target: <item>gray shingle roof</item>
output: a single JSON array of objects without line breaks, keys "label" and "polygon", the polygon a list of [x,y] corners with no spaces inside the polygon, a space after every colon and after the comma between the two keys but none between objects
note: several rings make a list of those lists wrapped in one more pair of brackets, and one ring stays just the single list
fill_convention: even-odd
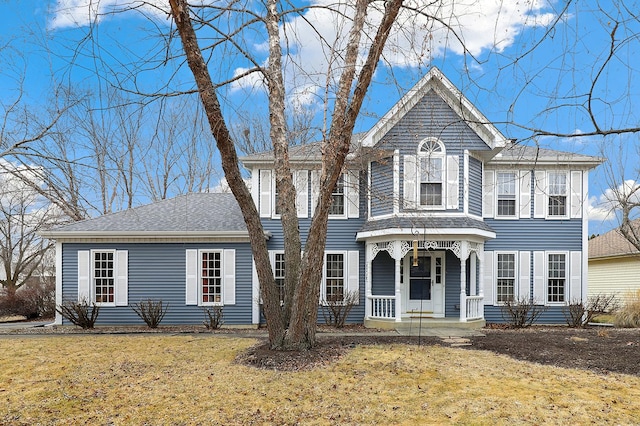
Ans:
[{"label": "gray shingle roof", "polygon": [[490,163],[529,163],[552,164],[565,164],[569,163],[576,164],[582,163],[586,165],[594,166],[604,161],[601,158],[587,155],[560,151],[537,147],[533,147],[520,144],[514,144],[504,149],[488,162]]},{"label": "gray shingle roof", "polygon": [[[617,256],[636,256],[640,255],[638,251],[622,234],[619,229],[615,229],[593,238],[588,241],[588,247],[589,259],[601,258]],[[631,223],[634,228],[638,229],[640,226],[640,219],[636,219]]]},{"label": "gray shingle roof", "polygon": [[240,209],[233,195],[228,193],[191,193],[131,209],[57,227],[42,234],[53,237],[72,234],[121,233],[143,234],[147,233],[151,235],[172,233],[176,234],[183,233],[188,234],[201,233],[209,235],[217,233],[242,232],[246,233],[247,231]]},{"label": "gray shingle roof", "polygon": [[452,217],[432,216],[428,217],[395,217],[386,219],[367,221],[359,232],[369,232],[387,229],[396,229],[401,228],[408,229],[413,228],[420,231],[424,228],[431,229],[475,229],[488,232],[496,232],[488,225],[482,221],[467,217],[459,216]]}]

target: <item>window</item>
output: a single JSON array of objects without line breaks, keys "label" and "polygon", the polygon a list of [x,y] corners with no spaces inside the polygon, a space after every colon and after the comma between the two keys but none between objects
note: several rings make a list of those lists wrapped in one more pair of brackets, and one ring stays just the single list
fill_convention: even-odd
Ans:
[{"label": "window", "polygon": [[443,171],[444,151],[443,147],[438,141],[432,140],[427,140],[421,144],[418,150],[419,164],[419,178],[420,182],[419,197],[419,202],[420,206],[439,207],[443,206]]},{"label": "window", "polygon": [[514,172],[498,172],[496,176],[497,196],[497,216],[502,217],[516,217],[516,190],[517,174]]},{"label": "window", "polygon": [[95,298],[96,303],[115,304],[115,282],[114,251],[93,251],[93,282]]},{"label": "window", "polygon": [[345,211],[345,183],[344,174],[340,176],[332,193],[332,200],[331,205],[329,209],[329,215],[344,215]]},{"label": "window", "polygon": [[548,254],[547,292],[547,302],[552,303],[565,303],[566,276],[566,255],[562,253]]},{"label": "window", "polygon": [[285,266],[285,258],[284,253],[275,253],[274,262],[274,277],[279,293],[280,302],[284,304]]},{"label": "window", "polygon": [[548,175],[548,216],[564,217],[567,213],[567,174],[564,172],[550,172]]},{"label": "window", "polygon": [[345,286],[345,263],[344,254],[340,253],[335,254],[326,254],[325,271],[325,278],[326,300],[332,302],[344,300]]},{"label": "window", "polygon": [[496,301],[499,303],[503,303],[515,300],[515,278],[516,274],[515,267],[515,253],[497,253],[497,280]]},{"label": "window", "polygon": [[221,303],[222,293],[222,253],[219,251],[202,251],[201,254],[201,300],[202,304],[206,304]]}]

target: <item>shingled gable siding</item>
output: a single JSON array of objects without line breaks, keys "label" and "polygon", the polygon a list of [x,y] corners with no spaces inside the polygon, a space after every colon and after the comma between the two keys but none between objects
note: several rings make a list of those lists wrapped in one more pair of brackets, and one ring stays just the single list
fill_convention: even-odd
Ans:
[{"label": "shingled gable siding", "polygon": [[371,165],[371,186],[370,190],[371,202],[371,213],[373,217],[393,213],[393,183],[394,179],[393,172],[393,159],[389,158],[381,162],[373,162]]},{"label": "shingled gable siding", "polygon": [[[355,241],[356,234],[362,227],[367,216],[367,210],[365,192],[366,181],[360,180],[360,195],[359,199],[360,205],[359,212],[361,217],[346,219],[329,219],[326,246],[326,251],[359,251],[359,290],[360,302],[352,310],[347,320],[348,323],[363,323],[365,305],[364,301],[365,295],[364,279],[365,270],[364,266],[365,258],[364,244]],[[283,234],[280,220],[263,218],[262,221],[265,231],[271,232],[271,236],[267,242],[269,250],[278,251],[283,250]],[[306,241],[311,221],[311,218],[300,218],[299,223],[302,245]],[[318,321],[323,322],[322,311],[318,312]],[[265,321],[263,316],[260,321]],[[311,196],[308,201],[311,202]]]},{"label": "shingled gable siding", "polygon": [[[427,137],[435,137],[444,143],[447,156],[453,155],[458,157],[460,178],[459,183],[459,203],[457,211],[463,211],[463,184],[462,178],[464,171],[464,150],[488,150],[488,147],[475,133],[435,92],[430,91],[390,130],[376,146],[382,149],[393,150],[398,149],[400,154],[400,178],[404,177],[404,155],[417,155],[418,144]],[[404,198],[402,179],[400,185],[400,196]],[[443,182],[446,186],[446,175]]]},{"label": "shingled gable siding", "polygon": [[251,284],[251,251],[249,245],[240,243],[212,244],[173,243],[123,244],[92,244],[64,243],[63,248],[63,293],[65,299],[77,300],[77,250],[106,249],[128,250],[129,263],[128,274],[128,307],[104,307],[99,310],[98,325],[144,325],[142,321],[130,307],[135,303],[145,299],[161,300],[169,303],[169,309],[161,325],[182,324],[201,325],[204,318],[202,308],[197,306],[186,306],[185,301],[185,265],[187,249],[210,249],[214,250],[235,249],[236,271],[236,285],[235,304],[223,306],[224,323],[228,325],[251,324],[252,289]]}]

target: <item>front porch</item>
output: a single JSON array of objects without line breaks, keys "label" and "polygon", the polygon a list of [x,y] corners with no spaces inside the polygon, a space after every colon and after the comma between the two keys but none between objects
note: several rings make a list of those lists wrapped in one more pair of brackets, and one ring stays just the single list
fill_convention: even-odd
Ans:
[{"label": "front porch", "polygon": [[407,240],[401,237],[388,241],[368,241],[366,245],[365,280],[366,300],[364,326],[384,329],[445,328],[476,329],[485,326],[484,311],[484,295],[482,277],[483,266],[481,260],[484,246],[483,242],[464,240]]}]

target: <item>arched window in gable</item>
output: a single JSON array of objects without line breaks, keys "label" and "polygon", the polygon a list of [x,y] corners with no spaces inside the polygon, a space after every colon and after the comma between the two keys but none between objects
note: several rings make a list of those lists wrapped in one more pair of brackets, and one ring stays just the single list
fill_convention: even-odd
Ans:
[{"label": "arched window in gable", "polygon": [[419,205],[427,207],[443,207],[443,195],[445,172],[445,161],[446,155],[444,145],[436,139],[428,138],[421,142],[418,148],[418,160],[417,164],[418,168],[419,188]]}]

